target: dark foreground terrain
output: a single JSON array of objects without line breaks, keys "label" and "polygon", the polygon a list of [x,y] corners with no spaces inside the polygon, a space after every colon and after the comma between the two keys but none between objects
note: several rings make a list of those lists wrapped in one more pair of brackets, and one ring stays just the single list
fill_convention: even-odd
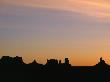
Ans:
[{"label": "dark foreground terrain", "polygon": [[110,66],[105,63],[105,62],[101,57],[99,63],[93,66],[71,66],[69,63],[69,62],[68,58],[65,58],[65,62],[64,63],[60,63],[62,62],[55,59],[53,59],[47,60],[47,63],[45,65],[39,64],[34,60],[33,62],[29,64],[25,64],[22,59],[22,57],[17,57],[19,56],[14,57],[4,56],[0,59],[0,82],[97,82],[109,82],[110,80]]}]

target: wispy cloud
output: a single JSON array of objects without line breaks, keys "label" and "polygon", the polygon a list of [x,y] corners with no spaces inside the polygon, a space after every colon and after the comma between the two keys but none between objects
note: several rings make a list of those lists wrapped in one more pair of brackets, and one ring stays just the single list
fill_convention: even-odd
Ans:
[{"label": "wispy cloud", "polygon": [[110,1],[106,0],[82,0],[84,1],[80,0],[3,0],[5,1],[0,1],[2,3],[13,5],[19,6],[32,7],[38,7],[49,8],[61,10],[65,10],[79,13],[91,16],[103,18],[107,18],[110,17]]}]

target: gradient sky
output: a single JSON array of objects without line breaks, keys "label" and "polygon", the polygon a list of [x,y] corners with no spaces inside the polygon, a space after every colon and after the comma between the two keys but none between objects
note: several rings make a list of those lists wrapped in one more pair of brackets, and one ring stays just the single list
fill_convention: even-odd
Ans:
[{"label": "gradient sky", "polygon": [[108,64],[110,64],[110,1],[108,0],[55,0],[0,0],[0,56],[7,55],[14,56],[18,55],[23,57],[24,61],[28,63],[35,59],[40,63],[46,63],[47,58],[49,59],[51,58],[62,59],[62,62],[66,56],[69,58],[72,65],[93,65],[97,63],[99,58],[102,57],[105,59]]}]

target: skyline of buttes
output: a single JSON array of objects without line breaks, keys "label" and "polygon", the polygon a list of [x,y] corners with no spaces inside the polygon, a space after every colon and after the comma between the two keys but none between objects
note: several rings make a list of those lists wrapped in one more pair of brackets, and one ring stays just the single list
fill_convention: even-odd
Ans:
[{"label": "skyline of buttes", "polygon": [[61,58],[62,62],[64,58],[69,58],[71,64],[77,66],[89,66],[93,65],[97,63],[100,57],[103,57],[107,64],[110,64],[110,5],[110,1],[108,0],[58,0],[1,0],[0,3],[0,57],[9,55],[10,56],[14,57],[15,56],[19,56],[23,57],[24,62],[28,63],[35,59],[40,63],[44,64],[45,63],[47,59],[56,59],[60,60]]}]

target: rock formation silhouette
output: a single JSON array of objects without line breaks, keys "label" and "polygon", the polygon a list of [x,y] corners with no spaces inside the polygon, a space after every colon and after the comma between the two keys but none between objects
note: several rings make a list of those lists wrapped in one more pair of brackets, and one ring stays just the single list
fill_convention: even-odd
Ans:
[{"label": "rock formation silhouette", "polygon": [[6,56],[2,56],[0,60],[0,81],[3,82],[92,82],[99,81],[103,82],[110,81],[110,65],[106,64],[106,63],[101,56],[99,63],[93,66],[73,66],[69,63],[69,59],[67,58],[66,57],[63,64],[61,61],[62,60],[52,59],[47,60],[47,61],[45,65],[37,63],[37,61],[35,60],[28,64],[24,63],[22,57],[17,57],[19,56],[14,57]]}]

